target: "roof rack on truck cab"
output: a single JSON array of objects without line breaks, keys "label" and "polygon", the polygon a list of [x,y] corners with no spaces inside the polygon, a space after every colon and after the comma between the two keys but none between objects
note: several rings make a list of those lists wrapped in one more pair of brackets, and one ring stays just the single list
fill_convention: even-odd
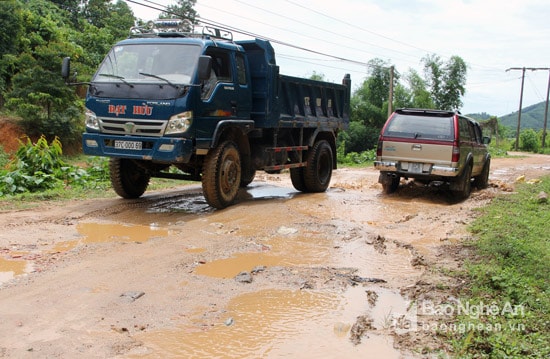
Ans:
[{"label": "roof rack on truck cab", "polygon": [[157,19],[159,20],[149,21],[144,25],[131,27],[129,36],[130,38],[149,37],[193,37],[212,38],[224,40],[232,42],[233,40],[232,32],[225,30],[208,26],[196,26],[187,19]]}]

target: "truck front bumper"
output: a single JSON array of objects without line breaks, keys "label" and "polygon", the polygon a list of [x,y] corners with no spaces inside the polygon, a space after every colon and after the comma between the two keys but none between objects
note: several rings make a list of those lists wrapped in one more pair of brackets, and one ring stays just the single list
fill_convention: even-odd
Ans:
[{"label": "truck front bumper", "polygon": [[194,148],[192,140],[183,138],[151,137],[125,136],[109,135],[97,133],[84,133],[82,141],[83,152],[88,155],[125,158],[133,159],[148,160],[164,163],[185,163],[189,162]]}]

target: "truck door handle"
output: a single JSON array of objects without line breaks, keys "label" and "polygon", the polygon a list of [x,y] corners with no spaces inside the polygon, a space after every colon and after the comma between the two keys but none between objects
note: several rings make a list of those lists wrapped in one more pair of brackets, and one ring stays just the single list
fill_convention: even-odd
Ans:
[{"label": "truck door handle", "polygon": [[420,144],[415,144],[413,145],[412,146],[412,150],[418,151],[422,150],[422,145]]}]

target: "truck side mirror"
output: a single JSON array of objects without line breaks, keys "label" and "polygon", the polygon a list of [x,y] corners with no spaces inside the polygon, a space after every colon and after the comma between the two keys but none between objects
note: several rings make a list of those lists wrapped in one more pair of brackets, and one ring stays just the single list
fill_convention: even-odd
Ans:
[{"label": "truck side mirror", "polygon": [[212,58],[209,56],[204,55],[199,57],[198,66],[198,74],[199,80],[204,81],[209,79],[210,77],[211,72],[212,68]]},{"label": "truck side mirror", "polygon": [[61,75],[64,80],[65,78],[65,81],[68,81],[70,74],[70,57],[64,57],[62,61]]},{"label": "truck side mirror", "polygon": [[487,136],[484,136],[482,140],[483,144],[490,144],[491,140],[491,138]]}]

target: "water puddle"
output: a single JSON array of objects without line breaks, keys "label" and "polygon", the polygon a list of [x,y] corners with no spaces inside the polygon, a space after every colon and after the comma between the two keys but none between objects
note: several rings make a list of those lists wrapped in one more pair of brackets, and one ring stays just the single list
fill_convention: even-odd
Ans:
[{"label": "water puddle", "polygon": [[197,214],[209,213],[215,210],[207,204],[202,194],[185,194],[187,195],[165,197],[154,200],[152,204],[147,207],[146,212],[149,213],[160,213]]},{"label": "water puddle", "polygon": [[[236,253],[232,257],[214,260],[206,263],[196,268],[195,273],[217,278],[232,278],[243,271],[251,271],[254,267],[261,266],[294,266],[317,265],[325,265],[331,261],[330,251],[333,247],[332,240],[321,238],[309,238],[291,234],[285,237],[270,238],[262,241],[258,244],[262,252],[240,253]],[[292,228],[281,227],[283,232],[285,230],[292,231]]]},{"label": "water puddle", "polygon": [[57,242],[53,248],[48,252],[52,254],[55,253],[60,253],[67,252],[71,250],[77,246],[79,242],[78,240],[70,240],[72,241],[67,241]]},{"label": "water puddle", "polygon": [[357,311],[351,316],[348,300],[341,300],[340,295],[325,292],[278,290],[273,289],[244,294],[234,298],[229,303],[223,317],[219,318],[219,323],[203,331],[190,327],[168,330],[161,330],[137,335],[137,339],[143,342],[148,349],[151,357],[194,358],[307,358],[364,357],[399,358],[398,352],[394,350],[390,341],[384,337],[371,332],[364,336],[359,345],[353,345],[349,338],[349,331],[356,319]]},{"label": "water puddle", "polygon": [[392,241],[385,240],[385,237],[374,237],[374,239],[369,239],[369,244],[362,238],[353,241],[341,243],[341,255],[335,256],[338,260],[340,265],[357,268],[360,276],[371,277],[381,279],[394,284],[409,280],[411,278],[419,275],[421,270],[413,267],[412,262],[415,257],[409,248],[405,246],[401,246]]},{"label": "water puddle", "polygon": [[240,193],[240,198],[248,198],[256,200],[263,199],[274,199],[281,198],[288,199],[301,192],[296,191],[293,187],[280,187],[258,183],[254,183],[247,187],[245,192]]},{"label": "water puddle", "polygon": [[24,260],[8,260],[0,257],[0,285],[11,280],[16,276],[28,273],[32,270],[32,265],[28,261]]},{"label": "water puddle", "polygon": [[168,229],[160,228],[154,224],[149,226],[139,225],[109,224],[105,223],[79,223],[77,226],[77,230],[84,238],[79,242],[84,244],[97,243],[120,242],[130,243],[128,242],[145,242],[153,238],[167,237],[169,233]]}]

